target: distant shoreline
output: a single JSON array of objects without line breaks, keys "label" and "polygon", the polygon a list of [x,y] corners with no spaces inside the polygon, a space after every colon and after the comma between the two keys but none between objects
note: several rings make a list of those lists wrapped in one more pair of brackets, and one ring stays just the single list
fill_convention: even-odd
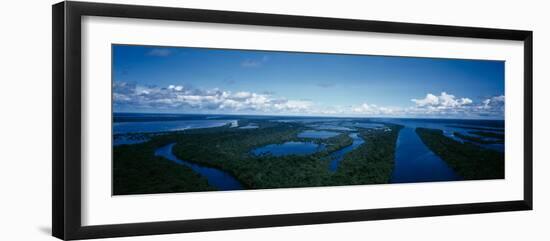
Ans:
[{"label": "distant shoreline", "polygon": [[308,115],[284,115],[262,114],[244,114],[226,113],[222,114],[210,113],[162,113],[140,112],[112,112],[113,118],[116,115],[156,115],[160,116],[165,115],[177,115],[182,116],[186,115],[191,116],[229,116],[234,117],[238,116],[251,117],[261,117],[294,118],[330,118],[345,119],[349,118],[364,119],[403,119],[432,120],[448,120],[450,121],[455,120],[462,121],[466,120],[477,121],[505,121],[505,119],[492,119],[468,118],[464,118],[432,117],[414,117],[380,116],[330,116]]}]

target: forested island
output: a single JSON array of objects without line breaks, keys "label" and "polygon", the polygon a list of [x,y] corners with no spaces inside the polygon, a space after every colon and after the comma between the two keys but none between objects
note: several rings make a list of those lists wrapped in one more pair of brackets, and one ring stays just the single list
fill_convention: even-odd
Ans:
[{"label": "forested island", "polygon": [[[474,144],[467,142],[462,143],[445,136],[442,130],[437,129],[417,128],[416,131],[422,140],[430,149],[444,160],[459,174],[467,180],[496,179],[504,178],[504,153],[480,147]],[[476,138],[474,141],[478,141]]]}]

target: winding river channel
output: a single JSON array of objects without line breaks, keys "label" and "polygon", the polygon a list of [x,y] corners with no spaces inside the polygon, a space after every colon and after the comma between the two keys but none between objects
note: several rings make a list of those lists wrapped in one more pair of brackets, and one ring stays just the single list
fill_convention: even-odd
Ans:
[{"label": "winding river channel", "polygon": [[[395,164],[390,181],[390,183],[400,183],[461,180],[461,177],[454,172],[447,164],[424,145],[416,133],[414,127],[405,127],[400,131],[397,142],[395,158]],[[176,143],[172,143],[155,150],[155,155],[163,157],[181,165],[187,166],[200,175],[207,179],[208,183],[212,186],[220,190],[239,190],[243,189],[242,184],[230,174],[219,169],[180,159],[173,154],[172,149]],[[356,131],[348,134],[352,140],[352,144],[331,153],[330,158],[329,171],[335,172],[346,154],[365,143],[365,141]],[[297,154],[295,148],[284,146],[276,150],[269,150],[269,153],[277,156],[289,154]],[[307,152],[318,152],[319,146]],[[300,154],[303,154],[304,148],[300,146]],[[263,148],[273,148],[271,145]],[[298,144],[310,144],[301,142]]]},{"label": "winding river channel", "polygon": [[[176,163],[190,168],[195,172],[207,179],[208,184],[220,190],[240,190],[244,188],[239,181],[230,174],[217,168],[209,167],[181,159],[174,155],[172,151],[174,146],[177,143],[172,143],[156,149],[154,155],[163,157]],[[337,170],[339,164],[347,153],[353,150],[365,142],[356,132],[348,134],[351,139],[352,137],[352,144],[330,154],[330,160],[329,170],[333,172]]]},{"label": "winding river channel", "polygon": [[[390,183],[403,183],[462,180],[461,176],[456,174],[449,165],[425,145],[415,131],[418,127],[442,130],[444,135],[460,142],[469,142],[488,149],[504,152],[504,143],[474,143],[455,134],[467,135],[485,139],[479,132],[505,135],[504,121],[492,120],[413,119],[401,118],[383,118],[376,120],[381,122],[401,125],[405,128],[400,130],[396,143],[394,168],[391,175]],[[253,116],[226,116],[194,115],[117,114],[113,125],[114,139],[113,146],[146,142],[156,133],[193,129],[218,127],[230,124],[231,129],[258,129],[266,118]],[[299,133],[298,137],[302,139],[326,139],[345,133],[352,139],[352,144],[331,153],[327,158],[329,162],[328,171],[336,172],[345,155],[367,142],[358,134],[358,128],[373,129],[384,128],[384,124],[365,121],[361,119],[301,118],[291,118],[277,117],[271,121],[279,123],[290,123],[297,122],[307,126],[308,130]],[[220,169],[185,160],[180,159],[172,153],[175,142],[155,149],[155,155],[160,156],[179,164],[190,168],[196,173],[207,179],[210,185],[220,190],[238,190],[243,189],[243,185],[231,174]],[[264,145],[251,150],[251,154],[259,156],[264,155],[282,156],[289,155],[310,155],[326,149],[328,145],[314,140],[295,140],[282,143]],[[241,118],[249,120],[247,125],[239,126],[238,122]]]},{"label": "winding river channel", "polygon": [[187,161],[180,159],[173,154],[172,149],[176,143],[171,143],[171,144],[161,147],[155,150],[155,155],[163,157],[172,161],[178,164],[186,166],[190,168],[195,172],[207,179],[208,183],[219,190],[239,190],[244,189],[240,182],[228,173],[216,168],[208,167],[192,162]]},{"label": "winding river channel", "polygon": [[350,133],[349,136],[352,140],[352,144],[348,146],[334,152],[330,154],[331,161],[329,166],[329,170],[333,172],[337,170],[339,164],[347,153],[353,150],[365,142],[361,137],[359,137],[358,133],[354,132],[355,133]]}]

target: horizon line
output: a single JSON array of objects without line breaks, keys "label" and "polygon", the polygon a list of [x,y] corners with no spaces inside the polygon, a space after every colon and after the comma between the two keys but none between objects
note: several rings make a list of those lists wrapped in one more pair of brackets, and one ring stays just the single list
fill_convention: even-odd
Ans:
[{"label": "horizon line", "polygon": [[383,118],[406,119],[436,119],[459,120],[484,120],[505,121],[505,118],[497,119],[491,118],[493,119],[487,118],[486,119],[480,118],[467,118],[445,117],[414,117],[392,116],[340,116],[318,115],[295,115],[283,114],[279,115],[275,114],[243,114],[227,113],[223,114],[207,113],[180,113],[158,112],[117,112],[113,111],[112,114],[122,114],[120,113],[127,114],[155,114],[178,115],[216,115],[239,116],[254,116],[277,117],[306,117],[329,118]]}]

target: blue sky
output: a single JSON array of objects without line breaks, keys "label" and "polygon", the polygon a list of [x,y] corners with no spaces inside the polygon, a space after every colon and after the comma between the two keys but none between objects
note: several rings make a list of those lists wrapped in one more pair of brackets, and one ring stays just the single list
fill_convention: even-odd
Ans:
[{"label": "blue sky", "polygon": [[370,116],[465,118],[483,118],[502,119],[504,110],[504,61],[442,59],[356,55],[234,50],[196,48],[179,48],[113,45],[113,95],[115,112],[159,112],[182,113],[249,114],[287,115]]}]

